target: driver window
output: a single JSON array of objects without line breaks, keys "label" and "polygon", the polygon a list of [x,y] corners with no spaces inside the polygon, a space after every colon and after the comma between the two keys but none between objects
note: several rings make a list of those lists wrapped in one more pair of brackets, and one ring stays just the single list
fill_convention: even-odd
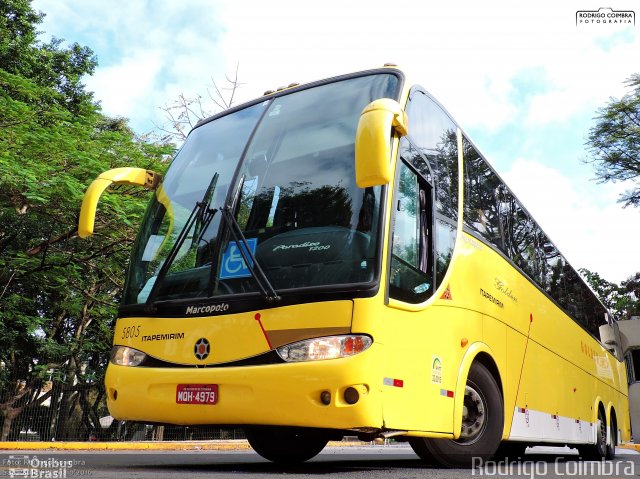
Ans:
[{"label": "driver window", "polygon": [[430,233],[431,225],[430,215],[431,191],[427,184],[416,175],[405,163],[401,163],[398,173],[399,177],[397,192],[394,199],[394,219],[392,239],[392,253],[389,290],[390,297],[396,299],[411,303],[418,303],[424,301],[431,294],[433,287],[433,282]]}]

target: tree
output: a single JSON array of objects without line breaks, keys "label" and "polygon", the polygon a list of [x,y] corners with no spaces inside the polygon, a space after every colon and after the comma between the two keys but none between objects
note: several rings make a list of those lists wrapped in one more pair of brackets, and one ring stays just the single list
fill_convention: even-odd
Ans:
[{"label": "tree", "polygon": [[597,273],[581,268],[579,271],[583,277],[591,287],[603,303],[614,315],[616,319],[629,319],[633,316],[640,315],[640,272],[636,274],[624,281],[619,285],[608,281],[603,278]]},{"label": "tree", "polygon": [[53,102],[65,109],[78,113],[80,108],[93,108],[92,94],[85,91],[81,80],[83,76],[92,74],[97,66],[97,61],[93,52],[90,48],[74,43],[69,48],[63,48],[63,40],[54,38],[48,43],[42,43],[37,38],[37,25],[42,22],[44,14],[40,12],[36,13],[30,6],[31,0],[5,0],[0,5],[0,68],[7,72],[29,79],[39,86],[50,88],[59,95],[47,95],[47,102]]},{"label": "tree", "polygon": [[600,183],[624,181],[630,182],[631,187],[622,194],[619,200],[625,206],[640,206],[640,74],[634,74],[625,82],[631,91],[619,99],[611,98],[609,104],[599,110],[596,119],[596,125],[590,130],[587,142],[592,158],[586,161],[594,163],[597,177]]},{"label": "tree", "polygon": [[111,345],[111,326],[118,302],[136,222],[143,215],[146,194],[137,190],[125,195],[105,194],[92,241],[80,241],[76,235],[77,216],[84,189],[101,171],[117,166],[137,166],[162,171],[172,150],[169,145],[148,143],[136,137],[123,119],[104,117],[81,82],[82,76],[93,72],[96,62],[90,49],[75,44],[66,49],[58,39],[44,44],[37,40],[35,28],[44,15],[32,11],[29,0],[5,0],[0,6],[0,407],[1,441],[12,436],[21,418],[35,417],[47,398],[69,414],[58,417],[57,432],[51,427],[43,429],[42,434],[65,438],[65,420],[79,408],[86,430],[96,426],[95,404],[101,397],[102,378]]},{"label": "tree", "polygon": [[242,84],[238,81],[238,73],[239,65],[237,65],[234,77],[225,76],[226,86],[219,86],[215,79],[211,79],[213,90],[207,89],[207,97],[199,94],[194,97],[188,97],[181,93],[173,103],[161,107],[167,121],[166,126],[156,126],[161,133],[163,141],[174,141],[183,142],[187,137],[191,129],[195,127],[198,122],[214,114],[215,110],[222,111],[229,109],[233,106],[236,93]]},{"label": "tree", "polygon": [[622,281],[620,286],[623,291],[631,300],[627,312],[628,317],[635,316],[640,316],[640,272],[638,272],[623,281]]}]

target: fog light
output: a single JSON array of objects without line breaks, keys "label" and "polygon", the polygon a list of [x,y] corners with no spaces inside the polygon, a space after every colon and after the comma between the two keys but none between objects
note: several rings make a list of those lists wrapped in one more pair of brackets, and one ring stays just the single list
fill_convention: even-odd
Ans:
[{"label": "fog light", "polygon": [[359,392],[353,387],[349,387],[345,390],[344,395],[344,399],[346,403],[352,405],[357,403],[359,399]]},{"label": "fog light", "polygon": [[331,393],[328,391],[322,391],[320,395],[320,399],[321,403],[325,405],[329,405],[331,402]]}]

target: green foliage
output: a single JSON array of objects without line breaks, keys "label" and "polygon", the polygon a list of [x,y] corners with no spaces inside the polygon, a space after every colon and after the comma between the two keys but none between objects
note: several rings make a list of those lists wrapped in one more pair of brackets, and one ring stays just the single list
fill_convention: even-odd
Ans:
[{"label": "green foliage", "polygon": [[80,81],[82,75],[91,74],[96,64],[90,49],[76,45],[65,49],[58,39],[46,44],[37,42],[35,26],[42,20],[42,14],[33,12],[27,0],[6,0],[0,4],[0,424],[4,422],[2,440],[8,436],[12,412],[38,407],[38,397],[45,380],[64,381],[69,385],[100,382],[111,345],[111,327],[118,303],[131,243],[150,193],[131,189],[105,195],[96,220],[96,233],[91,240],[83,241],[76,236],[77,218],[84,190],[99,173],[117,166],[136,166],[163,172],[172,146],[149,143],[135,136],[124,119],[104,117]]},{"label": "green foliage", "polygon": [[3,70],[17,72],[29,57],[27,53],[31,50],[36,41],[36,25],[40,23],[45,15],[33,11],[28,0],[15,0],[0,3],[0,38],[0,66]]},{"label": "green foliage", "polygon": [[596,125],[590,130],[587,143],[593,156],[589,161],[594,163],[597,177],[600,182],[628,181],[632,186],[620,196],[620,201],[626,206],[640,206],[640,74],[634,74],[626,82],[631,91],[620,99],[611,99],[608,105],[600,109],[596,118]]},{"label": "green foliage", "polygon": [[54,101],[61,107],[78,114],[82,108],[93,108],[91,101],[91,94],[85,91],[81,80],[82,76],[92,74],[97,64],[93,51],[76,43],[67,48],[63,48],[63,40],[54,38],[48,44],[38,41],[36,28],[42,21],[44,14],[33,11],[29,0],[6,0],[0,3],[0,69],[30,80],[39,86],[48,87],[58,95],[46,95],[45,101]]},{"label": "green foliage", "polygon": [[619,285],[608,281],[601,277],[598,273],[582,268],[579,271],[603,303],[614,315],[619,320],[629,319],[633,316],[640,316],[640,272],[624,281]]}]

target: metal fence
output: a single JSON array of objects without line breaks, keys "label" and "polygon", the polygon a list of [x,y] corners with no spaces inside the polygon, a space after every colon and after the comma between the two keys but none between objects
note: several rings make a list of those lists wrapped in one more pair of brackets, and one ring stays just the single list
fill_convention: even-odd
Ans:
[{"label": "metal fence", "polygon": [[[105,431],[92,430],[86,434],[84,428],[70,434],[65,434],[66,438],[60,440],[75,441],[121,441],[194,441],[245,439],[244,429],[238,428],[223,428],[211,426],[164,426],[125,421],[118,421],[116,426],[113,430]],[[20,430],[9,436],[9,441],[56,441],[55,436],[41,435],[38,429],[34,430],[30,427],[22,427]]]},{"label": "metal fence", "polygon": [[17,403],[12,409],[13,413],[9,416],[6,407],[0,419],[0,431],[3,431],[4,440],[13,441],[182,441],[228,439],[244,439],[244,431],[239,428],[223,428],[211,426],[184,426],[143,424],[135,422],[114,420],[109,414],[105,401],[104,389],[102,385],[84,385],[66,386],[52,381],[39,391],[34,400]]}]

